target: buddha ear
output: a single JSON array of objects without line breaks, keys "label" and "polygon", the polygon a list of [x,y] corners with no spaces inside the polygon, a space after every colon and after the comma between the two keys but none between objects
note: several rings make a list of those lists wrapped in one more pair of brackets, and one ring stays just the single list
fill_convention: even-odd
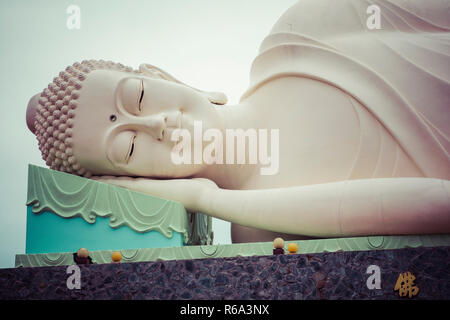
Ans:
[{"label": "buddha ear", "polygon": [[168,73],[159,68],[149,64],[141,64],[139,67],[139,71],[144,74],[150,76],[156,77],[181,84],[191,88],[204,95],[210,102],[214,104],[223,105],[227,103],[227,98],[225,94],[220,92],[206,92],[192,87],[180,81]]}]

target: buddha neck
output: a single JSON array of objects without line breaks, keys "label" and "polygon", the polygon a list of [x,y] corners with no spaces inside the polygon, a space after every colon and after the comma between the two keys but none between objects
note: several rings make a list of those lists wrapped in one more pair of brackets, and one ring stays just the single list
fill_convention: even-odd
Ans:
[{"label": "buddha neck", "polygon": [[254,111],[251,105],[246,103],[235,105],[225,105],[216,107],[217,114],[219,118],[220,128],[215,128],[220,130],[222,134],[224,146],[223,153],[223,164],[216,164],[206,165],[204,169],[195,176],[212,180],[222,188],[235,189],[240,189],[248,179],[252,175],[259,170],[260,164],[249,164],[249,140],[246,138],[245,148],[246,160],[244,164],[238,164],[236,159],[237,155],[237,139],[235,139],[235,161],[231,164],[226,164],[226,140],[230,130],[234,131],[241,128],[243,131],[252,130],[256,130],[260,127],[255,120]]},{"label": "buddha neck", "polygon": [[236,129],[238,128],[246,130],[247,129],[257,127],[254,119],[253,110],[251,105],[247,103],[243,103],[236,105],[222,105],[216,106],[216,111],[220,120],[221,128],[219,128],[224,135],[226,129]]}]

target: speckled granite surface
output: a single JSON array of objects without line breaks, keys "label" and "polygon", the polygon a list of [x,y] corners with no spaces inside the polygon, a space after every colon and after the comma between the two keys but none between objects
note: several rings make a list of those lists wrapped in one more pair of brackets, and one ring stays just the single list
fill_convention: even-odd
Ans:
[{"label": "speckled granite surface", "polygon": [[[414,283],[419,289],[419,294],[411,299],[450,299],[450,247],[433,247],[384,250],[323,253],[302,255],[261,256],[228,258],[108,264],[80,266],[81,276],[81,289],[67,289],[66,280],[70,275],[66,273],[67,266],[51,267],[6,269],[0,270],[0,299],[205,299],[402,299],[394,289],[395,284],[400,273],[410,271],[416,278]],[[368,290],[366,283],[369,276],[366,272],[369,265],[378,265],[381,271],[381,289]]]}]

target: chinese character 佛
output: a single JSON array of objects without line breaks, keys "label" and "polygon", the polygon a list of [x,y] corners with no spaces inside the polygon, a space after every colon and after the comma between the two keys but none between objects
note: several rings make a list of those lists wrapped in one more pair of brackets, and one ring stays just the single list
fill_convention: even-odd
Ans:
[{"label": "chinese character \u4f5b", "polygon": [[414,286],[414,280],[417,278],[409,271],[404,273],[400,273],[394,288],[394,291],[399,291],[399,295],[400,297],[404,297],[408,295],[409,298],[418,294],[419,290],[418,286]]}]

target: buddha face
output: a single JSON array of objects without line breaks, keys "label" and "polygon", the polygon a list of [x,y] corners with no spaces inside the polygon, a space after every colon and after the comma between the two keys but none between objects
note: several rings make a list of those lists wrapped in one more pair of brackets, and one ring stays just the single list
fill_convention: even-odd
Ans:
[{"label": "buddha face", "polygon": [[120,175],[162,178],[177,178],[191,176],[203,168],[204,164],[192,165],[177,165],[172,162],[170,154],[177,142],[171,140],[172,132],[179,128],[190,130],[192,136],[194,119],[202,121],[204,127],[218,127],[218,117],[214,107],[206,97],[190,87],[170,81],[155,78],[143,75],[113,70],[94,70],[88,74],[79,92],[78,105],[74,119],[73,132],[73,152],[80,165],[96,175]]}]

